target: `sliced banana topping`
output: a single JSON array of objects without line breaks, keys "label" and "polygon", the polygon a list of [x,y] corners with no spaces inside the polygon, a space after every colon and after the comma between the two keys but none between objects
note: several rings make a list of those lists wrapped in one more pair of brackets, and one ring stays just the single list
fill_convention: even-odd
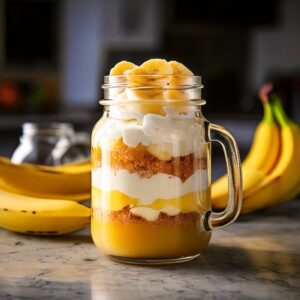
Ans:
[{"label": "sliced banana topping", "polygon": [[164,59],[150,59],[142,64],[140,67],[147,72],[152,75],[172,75],[172,68],[170,64]]},{"label": "sliced banana topping", "polygon": [[[110,71],[110,75],[125,75],[128,83],[127,87],[116,88],[114,91],[117,95],[114,97],[118,100],[141,100],[141,102],[130,106],[141,113],[153,113],[162,115],[166,115],[161,105],[154,103],[158,100],[174,100],[174,103],[170,104],[180,113],[187,113],[188,109],[176,100],[189,100],[193,98],[189,91],[181,87],[189,84],[190,76],[194,74],[184,65],[176,61],[168,61],[164,59],[150,59],[139,66],[127,61],[122,61],[114,66]],[[150,103],[142,102],[143,100],[153,100],[153,105]]]},{"label": "sliced banana topping", "polygon": [[129,75],[149,75],[149,73],[144,69],[138,66],[134,66],[136,67],[129,69],[124,72],[124,74]]},{"label": "sliced banana topping", "polygon": [[[131,87],[127,89],[126,88],[127,98],[131,100],[161,100],[165,99],[164,91],[160,86],[164,84],[168,82],[162,83],[158,81],[164,78],[153,78],[153,74],[149,74],[158,68],[159,64],[157,61],[153,62],[154,66],[151,70],[151,63],[149,60],[144,68],[143,66],[145,63],[139,67],[132,68],[125,73],[128,75],[128,81]],[[136,104],[133,108],[143,113],[153,113],[162,114],[164,113],[161,107],[156,105],[152,105],[148,103],[144,104]],[[147,89],[147,86],[158,86],[155,88]],[[161,71],[163,72],[163,68]]]},{"label": "sliced banana topping", "polygon": [[122,61],[118,63],[110,70],[110,76],[124,75],[126,71],[127,71],[136,67],[137,67],[136,65],[130,62],[126,61]]},{"label": "sliced banana topping", "polygon": [[187,76],[189,75],[193,75],[193,73],[184,65],[183,64],[176,61],[170,61],[169,64],[172,70],[172,75],[183,75]]},{"label": "sliced banana topping", "polygon": [[136,86],[138,87],[146,85],[150,85],[149,84],[147,81],[147,76],[145,76],[150,74],[147,71],[140,67],[137,66],[133,68],[126,71],[125,74],[128,75],[128,83],[129,83],[131,88]]},{"label": "sliced banana topping", "polygon": [[[189,95],[187,90],[182,90],[178,89],[178,86],[182,86],[186,84],[188,84],[188,78],[183,76],[190,76],[194,74],[184,65],[183,64],[176,61],[170,61],[169,64],[171,67],[173,76],[171,76],[170,84],[170,88],[166,93],[166,97],[171,100],[186,100],[190,99],[190,95]],[[174,89],[171,88],[174,87]]]}]

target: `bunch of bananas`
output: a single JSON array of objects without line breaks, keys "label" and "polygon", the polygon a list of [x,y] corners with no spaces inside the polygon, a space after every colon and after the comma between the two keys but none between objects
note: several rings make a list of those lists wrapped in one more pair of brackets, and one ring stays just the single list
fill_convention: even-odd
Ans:
[{"label": "bunch of bananas", "polygon": [[41,166],[26,164],[15,165],[9,160],[5,158],[0,158],[0,227],[17,232],[40,235],[55,235],[69,233],[80,229],[90,223],[90,209],[77,202],[90,198],[90,173],[91,167],[88,161],[59,166]]},{"label": "bunch of bananas", "polygon": [[[242,213],[247,213],[271,207],[285,202],[290,200],[300,192],[300,175],[299,171],[300,159],[300,127],[288,118],[282,106],[280,99],[276,94],[272,93],[273,85],[269,83],[262,87],[259,94],[261,100],[264,108],[264,115],[255,132],[251,149],[242,164],[243,184],[243,190],[244,198],[242,208]],[[212,200],[214,208],[219,209],[223,209],[227,203],[227,177],[223,176],[213,183],[212,188]]]}]

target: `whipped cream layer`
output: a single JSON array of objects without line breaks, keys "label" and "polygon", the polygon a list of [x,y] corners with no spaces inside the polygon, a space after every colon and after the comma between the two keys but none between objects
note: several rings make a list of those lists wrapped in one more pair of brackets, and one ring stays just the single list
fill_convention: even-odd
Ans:
[{"label": "whipped cream layer", "polygon": [[138,199],[138,205],[149,205],[158,199],[167,199],[184,196],[185,195],[192,192],[200,192],[206,190],[209,184],[207,170],[203,170],[199,169],[184,182],[183,183],[179,177],[166,174],[158,173],[149,178],[141,177],[136,173],[129,173],[126,169],[118,170],[113,170],[108,167],[104,167],[102,168],[94,169],[92,172],[92,186],[108,192],[116,190],[121,192],[131,198]]},{"label": "whipped cream layer", "polygon": [[109,152],[110,143],[122,137],[123,143],[131,147],[135,147],[140,144],[147,146],[155,147],[155,153],[163,152],[165,157],[172,157],[185,156],[192,153],[202,151],[204,142],[204,134],[203,125],[195,121],[194,110],[185,114],[181,114],[171,107],[164,107],[166,114],[165,116],[150,113],[146,114],[142,114],[134,111],[125,111],[112,106],[110,114],[111,118],[107,120],[97,131],[93,139],[93,147],[99,146],[105,151],[106,148]]}]

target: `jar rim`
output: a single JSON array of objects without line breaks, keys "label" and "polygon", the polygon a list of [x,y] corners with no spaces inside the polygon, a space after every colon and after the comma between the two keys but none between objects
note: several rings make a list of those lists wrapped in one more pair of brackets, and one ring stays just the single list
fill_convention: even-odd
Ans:
[{"label": "jar rim", "polygon": [[104,100],[99,101],[101,105],[116,105],[141,104],[162,106],[171,105],[202,105],[206,103],[204,99],[201,96],[202,85],[201,76],[195,75],[145,74],[139,75],[120,75],[104,76],[104,83],[102,87],[104,91]]},{"label": "jar rim", "polygon": [[172,106],[176,105],[181,106],[201,106],[206,104],[206,100],[204,99],[199,99],[179,100],[170,100],[166,99],[158,100],[150,100],[152,99],[146,100],[127,100],[129,99],[123,100],[119,100],[103,99],[99,101],[100,104],[104,106],[125,106],[137,104],[142,105],[168,106],[168,105]]},{"label": "jar rim", "polygon": [[106,75],[105,74],[104,79],[110,78],[127,77],[133,76],[144,77],[150,77],[148,76],[154,77],[171,76],[177,77],[190,78],[197,78],[201,79],[202,77],[199,75],[191,75],[173,74],[124,74],[120,75]]},{"label": "jar rim", "polygon": [[74,134],[74,128],[72,124],[71,123],[63,122],[37,122],[39,123],[31,122],[26,122],[22,124],[22,130],[24,135],[65,135],[70,136]]},{"label": "jar rim", "polygon": [[[192,88],[192,87],[197,88],[203,88],[202,81],[202,77],[198,75],[183,75],[161,74],[142,74],[140,75],[108,75],[104,76],[104,83],[102,86],[103,89],[122,87],[148,88],[160,87],[165,89]],[[172,85],[171,79],[176,79],[176,85]],[[147,81],[143,81],[143,79],[149,80],[149,84],[147,84]],[[132,79],[135,78],[135,80]]]}]

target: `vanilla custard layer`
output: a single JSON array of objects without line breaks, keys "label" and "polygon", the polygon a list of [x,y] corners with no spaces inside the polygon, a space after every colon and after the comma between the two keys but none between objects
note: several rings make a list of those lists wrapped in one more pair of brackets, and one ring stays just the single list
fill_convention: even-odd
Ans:
[{"label": "vanilla custard layer", "polygon": [[202,252],[208,244],[211,236],[211,232],[204,229],[203,224],[204,213],[200,214],[197,213],[198,217],[189,223],[190,214],[183,214],[182,218],[188,220],[179,224],[173,224],[165,223],[158,225],[154,223],[141,220],[125,223],[110,219],[108,215],[102,214],[93,215],[91,225],[92,236],[97,247],[107,254],[117,256],[141,258],[175,258],[196,255]]},{"label": "vanilla custard layer", "polygon": [[195,192],[189,193],[180,197],[176,197],[168,199],[157,199],[150,204],[146,205],[139,205],[139,199],[130,197],[119,191],[101,191],[100,189],[93,187],[92,190],[92,206],[95,210],[112,211],[119,211],[126,207],[130,207],[131,213],[141,217],[148,221],[155,221],[161,212],[171,216],[177,215],[181,212],[198,212],[210,210],[210,189],[200,192]]}]

